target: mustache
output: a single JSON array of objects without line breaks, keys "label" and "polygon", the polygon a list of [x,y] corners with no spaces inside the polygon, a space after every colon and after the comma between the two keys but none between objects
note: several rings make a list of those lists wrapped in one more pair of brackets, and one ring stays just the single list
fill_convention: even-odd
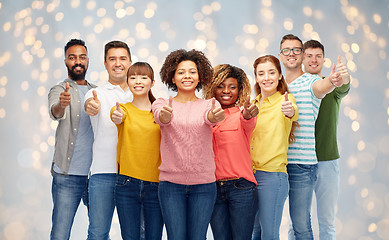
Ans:
[{"label": "mustache", "polygon": [[85,66],[82,64],[75,64],[74,67],[73,65],[71,69],[73,70],[77,67],[81,67],[81,68],[85,69]]}]

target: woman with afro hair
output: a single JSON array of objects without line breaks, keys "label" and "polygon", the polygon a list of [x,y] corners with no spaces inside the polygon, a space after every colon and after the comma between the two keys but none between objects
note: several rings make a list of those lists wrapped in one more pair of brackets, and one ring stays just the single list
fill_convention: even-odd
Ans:
[{"label": "woman with afro hair", "polygon": [[216,197],[215,168],[214,155],[212,147],[212,133],[211,126],[224,119],[224,112],[220,105],[215,99],[205,100],[197,97],[194,92],[211,81],[213,70],[209,61],[202,52],[194,50],[188,51],[181,49],[172,52],[166,58],[161,69],[160,74],[163,83],[167,85],[170,90],[177,92],[176,96],[167,99],[159,98],[152,104],[152,109],[156,123],[160,124],[161,134],[161,160],[159,180],[159,200],[169,240],[195,240],[205,239]]}]

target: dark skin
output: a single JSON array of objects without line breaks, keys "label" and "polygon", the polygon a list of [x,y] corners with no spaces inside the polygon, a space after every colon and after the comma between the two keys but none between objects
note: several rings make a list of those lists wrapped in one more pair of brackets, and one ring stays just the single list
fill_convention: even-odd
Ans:
[{"label": "dark skin", "polygon": [[[75,45],[67,49],[64,62],[67,67],[76,74],[80,74],[87,69],[89,61],[85,47],[80,45]],[[71,95],[69,92],[69,83],[66,83],[65,89],[60,95],[58,103],[53,105],[51,109],[52,113],[56,118],[60,118],[64,116],[65,110],[69,105],[71,100]],[[74,81],[79,85],[86,85],[86,80],[82,79]],[[70,75],[68,75],[68,78],[72,79]],[[85,68],[80,67],[82,64]]]}]

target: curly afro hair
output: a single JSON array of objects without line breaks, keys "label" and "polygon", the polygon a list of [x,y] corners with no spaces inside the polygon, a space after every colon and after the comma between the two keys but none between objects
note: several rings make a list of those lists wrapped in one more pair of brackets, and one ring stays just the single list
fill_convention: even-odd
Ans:
[{"label": "curly afro hair", "polygon": [[183,49],[179,49],[170,53],[166,58],[161,68],[160,72],[160,76],[163,83],[168,86],[168,89],[177,92],[177,86],[173,82],[173,78],[177,69],[177,66],[183,61],[191,61],[195,63],[198,71],[199,78],[199,82],[197,86],[196,85],[196,90],[200,90],[203,86],[208,84],[212,79],[213,69],[211,64],[207,57],[200,51],[194,50],[187,51]]},{"label": "curly afro hair", "polygon": [[242,106],[245,102],[247,97],[251,92],[251,88],[248,77],[243,70],[237,67],[227,64],[221,64],[214,67],[213,79],[210,83],[204,86],[203,91],[203,95],[205,99],[209,99],[215,97],[217,87],[224,82],[227,78],[234,78],[237,80],[239,93],[237,101],[237,106]]}]

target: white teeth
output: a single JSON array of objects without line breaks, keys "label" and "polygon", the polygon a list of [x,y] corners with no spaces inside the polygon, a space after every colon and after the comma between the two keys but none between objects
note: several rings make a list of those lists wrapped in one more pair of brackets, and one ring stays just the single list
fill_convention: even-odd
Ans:
[{"label": "white teeth", "polygon": [[228,100],[232,98],[229,96],[222,96],[220,97],[224,100]]}]

